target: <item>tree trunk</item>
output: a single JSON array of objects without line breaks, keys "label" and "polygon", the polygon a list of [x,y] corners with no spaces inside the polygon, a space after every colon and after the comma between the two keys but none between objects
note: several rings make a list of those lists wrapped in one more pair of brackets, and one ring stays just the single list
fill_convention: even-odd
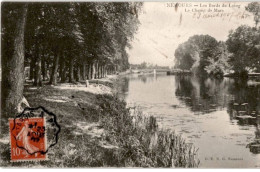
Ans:
[{"label": "tree trunk", "polygon": [[91,72],[91,68],[92,64],[90,62],[88,65],[88,80],[91,80],[91,76],[92,76]]},{"label": "tree trunk", "polygon": [[93,63],[91,63],[90,66],[90,80],[93,79]]},{"label": "tree trunk", "polygon": [[95,72],[95,77],[96,79],[99,78],[99,67],[97,62],[95,66],[95,70],[96,74]]},{"label": "tree trunk", "polygon": [[98,69],[99,67],[99,78],[102,78],[102,67],[99,63]]},{"label": "tree trunk", "polygon": [[42,74],[41,69],[41,56],[37,50],[36,53],[37,55],[36,60],[36,64],[34,78],[34,86],[42,86],[42,83],[41,72]]},{"label": "tree trunk", "polygon": [[69,65],[69,81],[70,83],[74,82],[74,74],[73,69],[74,71],[73,66],[73,58],[70,58]]},{"label": "tree trunk", "polygon": [[97,61],[97,73],[96,77],[99,78],[100,76],[98,75],[100,75],[99,71],[100,67],[99,68],[99,63]]},{"label": "tree trunk", "polygon": [[102,65],[101,68],[101,77],[104,78],[104,65]]},{"label": "tree trunk", "polygon": [[82,70],[82,78],[85,82],[86,78],[86,63],[87,62],[83,61]]},{"label": "tree trunk", "polygon": [[102,71],[102,65],[100,65],[100,78],[103,78]]},{"label": "tree trunk", "polygon": [[107,66],[105,66],[105,77],[107,77]]},{"label": "tree trunk", "polygon": [[102,67],[99,63],[99,78],[102,78],[102,69],[101,71]]},{"label": "tree trunk", "polygon": [[65,60],[64,56],[61,56],[60,59],[60,73],[61,81],[63,84],[66,80],[66,72],[65,68],[66,64],[65,65]]},{"label": "tree trunk", "polygon": [[118,71],[118,65],[116,63],[115,68],[115,73],[119,72]]},{"label": "tree trunk", "polygon": [[41,65],[42,76],[42,80],[45,81],[46,79],[46,63],[45,54],[43,50],[41,60],[42,65],[41,63],[42,67]]},{"label": "tree trunk", "polygon": [[30,67],[30,74],[29,79],[32,80],[34,79],[34,74],[35,70],[34,72],[35,68],[35,57],[32,56],[31,58]]},{"label": "tree trunk", "polygon": [[99,65],[99,77],[102,78],[102,65]]},{"label": "tree trunk", "polygon": [[87,62],[86,66],[86,70],[85,73],[86,71],[85,76],[86,76],[85,79],[89,80],[89,64]]},{"label": "tree trunk", "polygon": [[104,66],[103,64],[101,70],[102,68],[102,77],[104,78],[105,77],[104,74]]},{"label": "tree trunk", "polygon": [[59,61],[59,68],[58,68],[59,70],[60,82],[62,79],[63,65],[62,67],[63,63],[62,65],[63,58],[61,54]]},{"label": "tree trunk", "polygon": [[22,5],[21,9],[19,9],[19,13],[14,31],[13,53],[12,56],[6,56],[3,58],[2,69],[3,70],[2,74],[3,78],[2,83],[1,89],[2,87],[2,94],[1,98],[2,106],[2,114],[5,115],[14,116],[16,112],[17,114],[19,111],[18,107],[23,98],[24,80],[24,35],[25,27],[27,12],[27,4],[23,5]]},{"label": "tree trunk", "polygon": [[46,63],[44,62],[46,62],[44,58],[43,60],[44,56],[43,55],[42,59],[42,63],[41,61],[42,65],[41,64],[42,68],[42,80],[45,81],[46,81]]},{"label": "tree trunk", "polygon": [[105,66],[104,64],[102,69],[103,75],[103,77],[107,77],[105,75]]},{"label": "tree trunk", "polygon": [[48,56],[48,60],[47,58],[45,62],[46,62],[45,66],[46,64],[46,80],[49,80],[50,78],[50,63],[49,59],[50,59]]},{"label": "tree trunk", "polygon": [[79,64],[76,68],[76,73],[77,71],[76,76],[76,80],[78,83],[81,79],[80,74],[80,66]]},{"label": "tree trunk", "polygon": [[50,80],[50,84],[55,85],[57,85],[57,75],[59,60],[59,54],[56,54],[54,58],[52,72]]},{"label": "tree trunk", "polygon": [[96,69],[95,64],[95,62],[93,62],[92,67],[92,75],[91,79],[95,79],[96,72],[95,67]]}]

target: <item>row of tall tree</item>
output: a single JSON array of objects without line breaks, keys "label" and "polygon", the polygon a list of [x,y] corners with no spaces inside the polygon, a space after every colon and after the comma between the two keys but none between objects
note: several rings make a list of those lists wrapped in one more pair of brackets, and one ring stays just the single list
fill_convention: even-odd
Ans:
[{"label": "row of tall tree", "polygon": [[229,34],[226,42],[218,41],[214,38],[208,35],[196,35],[191,37],[184,43],[179,45],[175,52],[175,68],[186,70],[192,70],[195,74],[210,75],[219,76],[223,76],[224,73],[233,72],[239,76],[246,76],[250,72],[260,72],[260,28],[258,25],[260,18],[260,2],[251,2],[246,8],[246,10],[252,13],[254,17],[255,24],[254,28],[246,25],[239,26],[235,31],[231,30]]},{"label": "row of tall tree", "polygon": [[128,57],[126,49],[131,48],[129,43],[137,30],[139,22],[138,15],[142,7],[142,3],[133,2],[115,3],[101,2],[103,3],[91,2],[58,2],[54,3],[42,2],[30,2],[26,3],[12,2],[4,2],[2,5],[2,77],[2,108],[8,111],[17,110],[17,106],[22,99],[23,95],[24,73],[24,68],[29,66],[29,79],[33,80],[34,86],[41,86],[44,82],[55,85],[58,82],[74,82],[83,80],[103,77],[108,73],[113,73],[124,70],[129,67]]}]

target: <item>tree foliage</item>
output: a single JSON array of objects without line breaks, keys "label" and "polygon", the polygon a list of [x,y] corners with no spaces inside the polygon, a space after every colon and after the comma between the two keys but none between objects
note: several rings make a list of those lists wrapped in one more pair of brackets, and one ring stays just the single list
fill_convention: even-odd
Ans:
[{"label": "tree foliage", "polygon": [[221,69],[220,73],[224,73],[224,71],[226,67],[224,62],[223,62],[226,57],[222,56],[226,54],[219,55],[222,50],[223,52],[223,45],[214,38],[208,35],[195,35],[191,37],[186,42],[182,44],[176,49],[175,54],[175,68],[181,69],[184,70],[191,70],[196,73],[205,73],[212,74]]},{"label": "tree foliage", "polygon": [[223,76],[230,68],[230,66],[228,62],[230,54],[227,49],[225,42],[219,42],[219,45],[217,46],[215,54],[217,56],[214,58],[210,58],[209,61],[208,65],[205,68],[206,72],[211,75],[216,76]]},{"label": "tree foliage", "polygon": [[255,26],[257,29],[258,24],[260,21],[260,3],[258,2],[251,2],[251,4],[250,2],[246,8],[246,10],[252,13],[253,13],[254,16]]},{"label": "tree foliage", "polygon": [[232,68],[235,72],[239,74],[246,73],[249,71],[259,71],[260,61],[260,29],[253,28],[245,25],[238,27],[235,31],[231,31],[226,42],[228,50],[231,54],[229,61],[230,64]]}]

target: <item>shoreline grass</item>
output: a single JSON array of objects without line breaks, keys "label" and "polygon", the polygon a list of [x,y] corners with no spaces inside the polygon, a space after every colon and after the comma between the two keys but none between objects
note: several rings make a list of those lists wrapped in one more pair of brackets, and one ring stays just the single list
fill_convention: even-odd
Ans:
[{"label": "shoreline grass", "polygon": [[[125,108],[126,105],[124,101],[120,100],[115,96],[102,99],[103,101],[101,108],[103,112],[108,112],[109,115],[104,114],[102,118],[101,123],[107,132],[106,139],[113,144],[115,144],[119,147],[123,148],[123,152],[120,153],[120,161],[117,163],[127,167],[183,167],[185,168],[198,167],[200,162],[197,157],[198,150],[192,144],[187,144],[182,137],[169,130],[165,131],[158,128],[158,124],[155,117],[144,115],[138,108],[131,112],[129,108]],[[118,112],[117,111],[120,105],[126,110]],[[112,109],[116,109],[111,112],[108,111]],[[109,102],[117,102],[114,104]]]},{"label": "shoreline grass", "polygon": [[[0,165],[6,167],[178,167],[182,168],[199,167],[199,162],[197,155],[197,150],[192,145],[185,143],[185,140],[173,132],[159,130],[156,119],[152,116],[146,116],[139,110],[133,111],[126,107],[126,103],[113,94],[95,94],[87,92],[74,90],[62,90],[49,86],[45,86],[39,89],[31,89],[28,85],[25,90],[25,96],[32,107],[41,105],[57,115],[58,122],[62,126],[58,144],[48,153],[49,161],[27,162],[10,162],[10,146],[8,142],[0,142],[1,150],[1,156]],[[5,119],[1,119],[1,139],[9,138],[7,132],[8,126],[4,123]],[[52,102],[50,97],[64,100]]]}]

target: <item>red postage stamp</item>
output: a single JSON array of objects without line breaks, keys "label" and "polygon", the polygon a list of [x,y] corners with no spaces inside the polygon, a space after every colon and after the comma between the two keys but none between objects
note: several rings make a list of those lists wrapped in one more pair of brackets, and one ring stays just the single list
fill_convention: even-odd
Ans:
[{"label": "red postage stamp", "polygon": [[10,136],[11,154],[11,161],[21,161],[42,160],[46,160],[46,147],[47,139],[45,127],[45,118],[39,117],[35,118],[27,118],[25,119],[21,118],[9,119]]}]

